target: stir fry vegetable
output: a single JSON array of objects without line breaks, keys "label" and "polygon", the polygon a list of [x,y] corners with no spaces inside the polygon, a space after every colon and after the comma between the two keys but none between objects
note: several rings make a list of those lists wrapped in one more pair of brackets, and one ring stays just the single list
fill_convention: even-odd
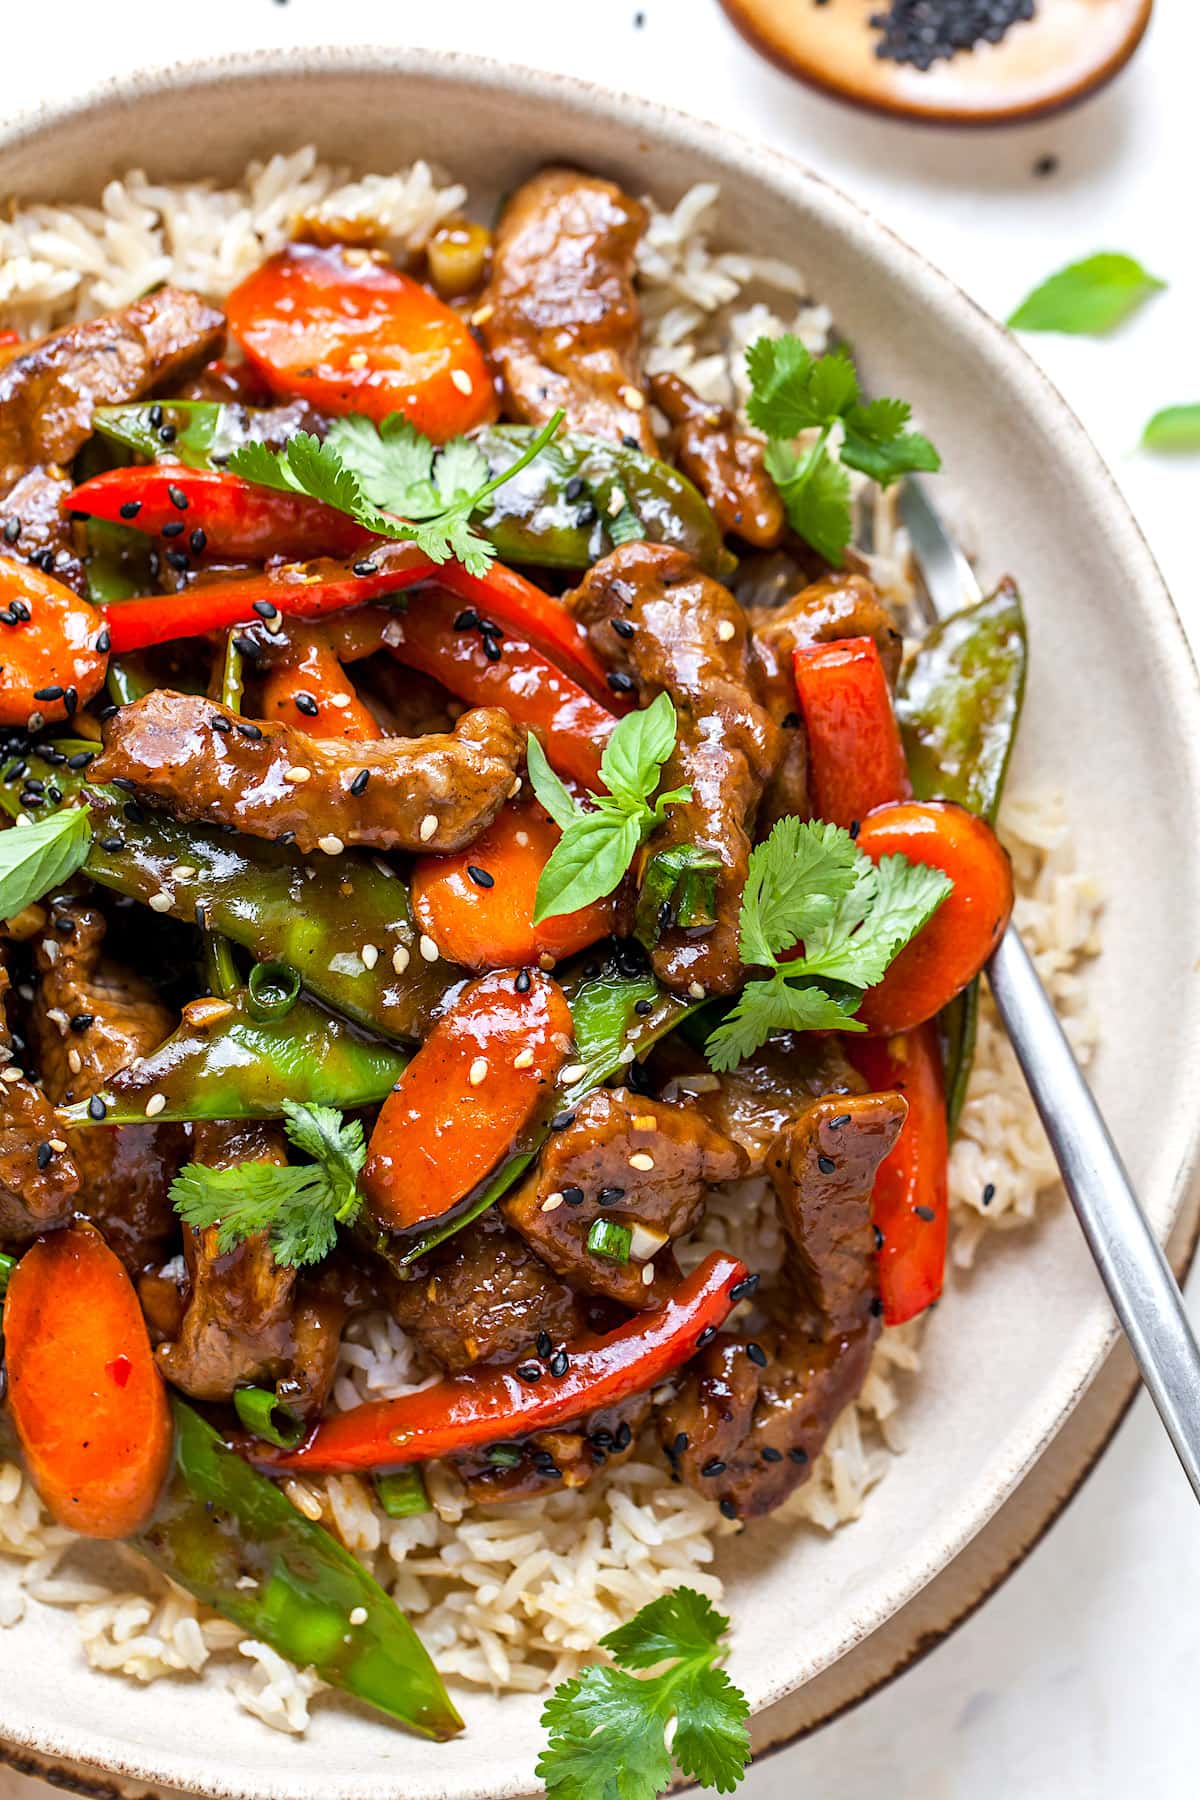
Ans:
[{"label": "stir fry vegetable", "polygon": [[877,647],[870,638],[853,638],[797,650],[794,656],[795,682],[809,741],[814,807],[819,817],[848,828],[863,820],[874,807],[908,797],[912,791],[899,729]]},{"label": "stir fry vegetable", "polygon": [[67,500],[72,509],[112,523],[126,522],[147,535],[186,538],[195,556],[206,554],[254,561],[281,554],[295,560],[316,556],[347,557],[375,539],[345,514],[305,495],[283,493],[257,486],[222,470],[181,469],[169,463],[112,469],[93,476],[72,491]]},{"label": "stir fry vegetable", "polygon": [[462,1730],[462,1722],[414,1629],[367,1571],[332,1535],[297,1511],[273,1483],[257,1473],[194,1410],[177,1399],[172,1402],[175,1427],[175,1456],[172,1477],[153,1518],[134,1537],[135,1547],[180,1586],[300,1667],[313,1667],[323,1680],[401,1721],[422,1736],[443,1740]]},{"label": "stir fry vegetable", "polygon": [[0,705],[0,724],[40,729],[41,725],[71,718],[102,689],[110,643],[103,617],[86,601],[39,568],[0,555],[0,623],[4,624]]},{"label": "stir fry vegetable", "polygon": [[737,1301],[731,1293],[748,1275],[745,1266],[727,1253],[713,1251],[660,1311],[642,1314],[603,1337],[582,1340],[566,1347],[566,1368],[559,1375],[533,1364],[528,1377],[506,1368],[481,1368],[392,1401],[371,1402],[326,1421],[300,1450],[267,1453],[252,1445],[251,1454],[263,1467],[317,1471],[366,1470],[422,1461],[521,1433],[545,1429],[653,1388],[691,1355],[701,1334],[719,1327]]}]

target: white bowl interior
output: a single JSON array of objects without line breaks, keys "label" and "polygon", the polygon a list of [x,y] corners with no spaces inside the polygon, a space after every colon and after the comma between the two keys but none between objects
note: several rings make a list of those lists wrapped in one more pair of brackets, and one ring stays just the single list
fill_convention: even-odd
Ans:
[{"label": "white bowl interior", "polygon": [[[161,178],[232,177],[249,157],[316,141],[325,156],[382,171],[424,154],[465,180],[482,207],[546,159],[574,159],[670,202],[698,178],[722,183],[721,241],[798,262],[855,347],[870,388],[909,397],[946,459],[945,490],[971,525],[985,578],[1010,570],[1021,580],[1031,622],[1032,668],[1016,782],[1044,782],[1065,792],[1082,857],[1108,893],[1103,952],[1089,979],[1106,1030],[1094,1085],[1156,1227],[1165,1236],[1195,1164],[1195,1121],[1187,1090],[1200,1032],[1193,922],[1197,914],[1197,687],[1189,652],[1147,550],[1100,461],[1057,396],[1015,344],[941,276],[825,184],[789,162],[648,106],[562,81],[431,54],[366,52],[269,57],[141,81],[0,141],[0,194],[91,198],[106,177],[139,165]],[[895,1462],[858,1522],[828,1539],[771,1525],[745,1534],[727,1556],[736,1631],[731,1671],[757,1707],[794,1688],[893,1613],[974,1534],[1031,1463],[1097,1368],[1110,1332],[1110,1316],[1068,1210],[1057,1207],[1035,1228],[986,1247],[973,1277],[955,1281],[927,1334],[923,1373],[906,1400],[911,1450]],[[118,1686],[86,1669],[70,1616],[35,1607],[20,1628],[0,1634],[0,1737],[191,1790],[292,1800],[501,1796],[528,1791],[539,1737],[536,1699],[466,1695],[467,1733],[450,1746],[426,1746],[343,1702],[322,1703],[303,1741],[269,1732],[229,1702],[219,1682]]]}]

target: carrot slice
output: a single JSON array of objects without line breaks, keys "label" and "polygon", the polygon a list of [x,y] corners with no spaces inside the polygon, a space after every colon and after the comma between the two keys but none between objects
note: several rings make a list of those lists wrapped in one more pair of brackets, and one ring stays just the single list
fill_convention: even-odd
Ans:
[{"label": "carrot slice", "polygon": [[35,714],[45,723],[60,722],[88,703],[103,686],[107,664],[108,639],[103,617],[90,604],[42,570],[6,557],[0,557],[0,725],[26,726]]},{"label": "carrot slice", "polygon": [[1008,857],[986,821],[949,802],[905,802],[877,808],[860,826],[858,847],[875,861],[898,852],[912,861],[942,868],[955,885],[934,916],[896,958],[881,983],[867,991],[857,1014],[871,1033],[888,1036],[907,1031],[933,1017],[979,973],[1004,932],[1013,904],[1012,872]]},{"label": "carrot slice", "polygon": [[371,741],[383,735],[372,714],[358,697],[326,634],[317,629],[304,634],[294,628],[290,637],[298,653],[295,659],[267,666],[260,689],[260,716],[298,727],[313,737]]},{"label": "carrot slice", "polygon": [[561,959],[584,949],[614,931],[614,900],[607,898],[573,913],[532,923],[538,880],[562,833],[537,802],[525,801],[505,807],[491,825],[463,853],[419,858],[411,877],[411,898],[417,921],[448,959],[474,970],[519,966],[537,961],[543,953]]},{"label": "carrot slice", "polygon": [[275,393],[304,397],[328,413],[361,413],[377,421],[401,412],[425,435],[438,443],[496,417],[497,403],[490,372],[465,320],[414,279],[360,251],[292,244],[261,266],[230,294],[225,305],[231,328],[250,361]]},{"label": "carrot slice", "polygon": [[849,828],[882,803],[908,798],[912,792],[900,734],[884,670],[874,641],[869,636],[817,644],[796,650],[793,656],[794,679],[808,737],[814,809],[818,818]]},{"label": "carrot slice", "polygon": [[553,1102],[554,1082],[572,1043],[572,1019],[558,983],[538,971],[509,969],[487,975],[467,987],[422,1045],[383,1104],[370,1141],[362,1188],[379,1225],[402,1231],[440,1216],[469,1194],[511,1151]]},{"label": "carrot slice", "polygon": [[147,1522],[168,1472],[172,1441],[169,1407],[135,1291],[119,1259],[91,1225],[78,1224],[36,1243],[27,1251],[10,1278],[4,1312],[10,1410],[29,1471],[41,1497],[58,1522],[88,1537],[123,1539]]}]

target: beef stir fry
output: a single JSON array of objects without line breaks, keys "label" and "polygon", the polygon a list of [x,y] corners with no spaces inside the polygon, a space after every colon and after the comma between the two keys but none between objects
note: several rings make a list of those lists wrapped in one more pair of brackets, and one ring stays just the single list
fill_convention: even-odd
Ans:
[{"label": "beef stir fry", "polygon": [[[463,227],[474,260],[396,268],[381,251],[325,237],[284,248],[216,306],[173,288],[0,355],[0,1243],[9,1423],[54,1517],[90,1536],[127,1538],[183,1585],[327,1679],[437,1737],[461,1724],[413,1632],[341,1547],[283,1497],[292,1475],[367,1472],[385,1510],[423,1507],[422,1465],[439,1462],[479,1505],[525,1500],[593,1483],[640,1447],[740,1525],[771,1511],[808,1478],[837,1419],[862,1388],[877,1337],[937,1300],[945,1257],[947,1118],[969,1062],[976,979],[1012,907],[1011,875],[988,822],[1016,711],[1019,604],[1009,587],[902,668],[901,626],[851,549],[850,470],[883,484],[938,460],[896,401],[867,406],[845,355],[815,358],[793,337],[752,346],[748,419],[644,365],[636,267],[647,208],[608,180],[556,166],[511,194],[492,233]],[[343,1332],[382,1308],[411,1336],[427,1383],[344,1411],[331,1400]],[[736,1220],[773,1210],[782,1254],[758,1265]],[[292,1610],[272,1606],[269,1570],[291,1585]]]}]

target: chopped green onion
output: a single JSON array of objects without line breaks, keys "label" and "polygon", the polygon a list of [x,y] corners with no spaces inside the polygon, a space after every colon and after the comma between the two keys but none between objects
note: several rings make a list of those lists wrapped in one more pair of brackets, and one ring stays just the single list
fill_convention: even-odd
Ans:
[{"label": "chopped green onion", "polygon": [[221,704],[235,713],[240,713],[244,690],[244,658],[237,641],[237,632],[232,629],[227,634],[221,666],[220,697]]},{"label": "chopped green onion", "polygon": [[493,1466],[503,1468],[513,1468],[520,1465],[522,1458],[522,1449],[518,1444],[498,1443],[489,1447],[486,1452],[486,1460]]},{"label": "chopped green onion", "polygon": [[13,1270],[16,1266],[16,1259],[8,1255],[0,1254],[0,1299],[6,1294],[9,1279]]},{"label": "chopped green onion", "polygon": [[206,931],[203,935],[205,974],[208,986],[214,996],[228,999],[241,988],[242,982],[231,941],[219,934]]},{"label": "chopped green onion", "polygon": [[606,1219],[598,1219],[593,1222],[587,1237],[587,1248],[593,1253],[621,1263],[629,1262],[632,1239],[632,1229]]},{"label": "chopped green onion", "polygon": [[390,1473],[373,1475],[373,1484],[376,1497],[383,1511],[389,1518],[398,1519],[425,1513],[431,1510],[422,1472],[419,1466],[412,1465]]},{"label": "chopped green onion", "polygon": [[256,964],[251,971],[248,983],[249,1008],[254,1017],[262,1021],[276,1020],[285,1017],[295,1005],[301,990],[301,976],[289,965],[280,961]]},{"label": "chopped green onion", "polygon": [[305,1436],[306,1428],[303,1421],[276,1397],[275,1392],[254,1386],[235,1389],[233,1397],[235,1409],[243,1426],[258,1438],[275,1446],[287,1450],[295,1449]]}]

